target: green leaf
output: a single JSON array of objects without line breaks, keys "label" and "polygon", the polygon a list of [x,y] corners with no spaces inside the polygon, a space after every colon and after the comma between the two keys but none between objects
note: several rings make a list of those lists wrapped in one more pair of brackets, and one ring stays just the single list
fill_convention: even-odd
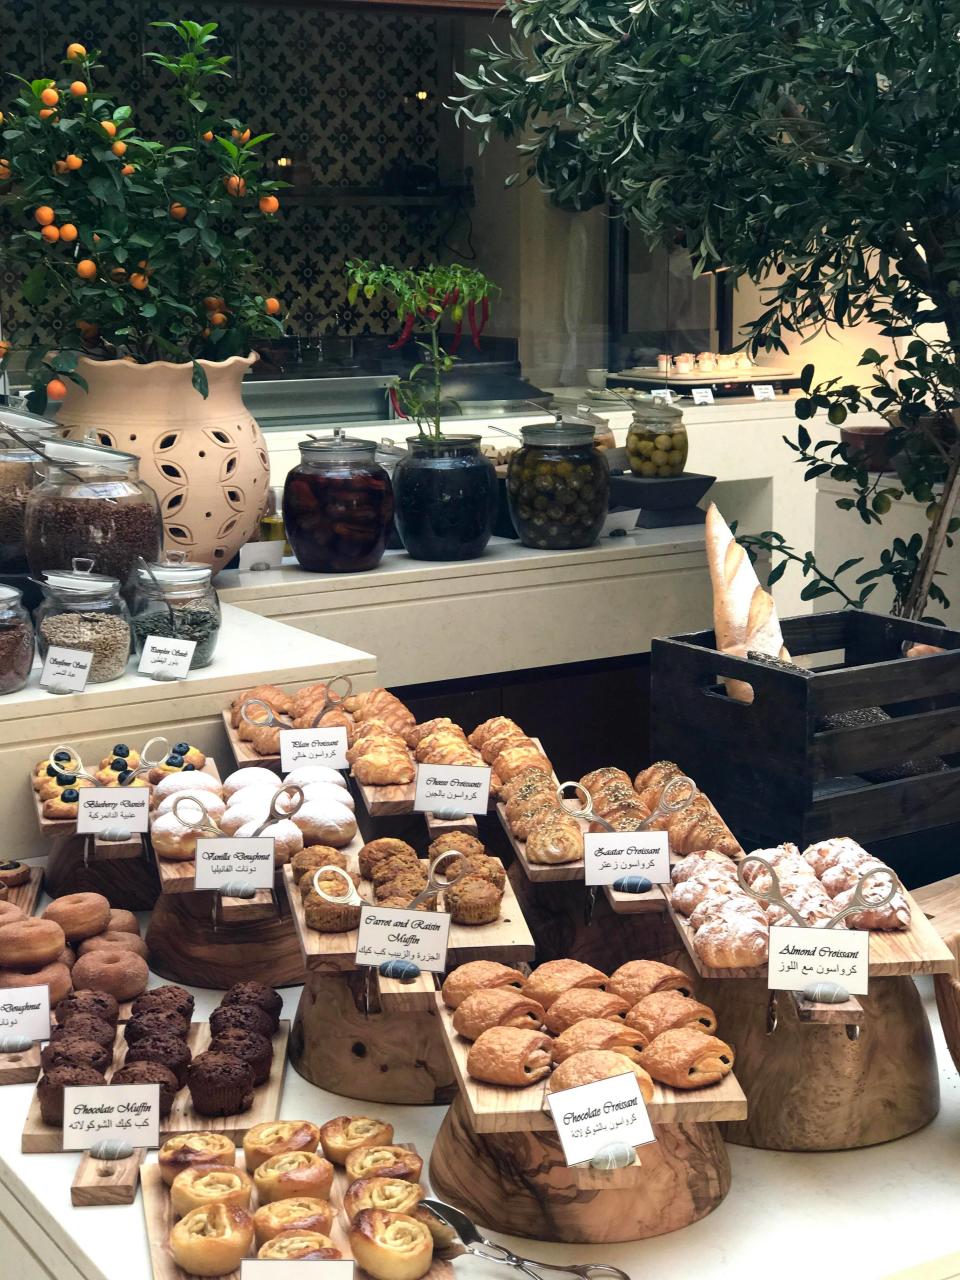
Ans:
[{"label": "green leaf", "polygon": [[805,427],[799,425],[797,432],[797,440],[801,449],[805,450],[809,448],[811,442],[811,438],[809,433]]},{"label": "green leaf", "polygon": [[201,395],[205,399],[208,397],[209,391],[208,379],[205,371],[197,360],[192,361],[192,385]]},{"label": "green leaf", "polygon": [[862,562],[863,557],[857,557],[846,560],[838,566],[835,572],[834,577],[838,576],[842,573],[848,570]]},{"label": "green leaf", "polygon": [[784,559],[769,572],[767,582],[768,587],[772,586],[782,578],[787,567],[788,561]]},{"label": "green leaf", "polygon": [[805,392],[809,392],[811,387],[815,371],[814,365],[811,362],[803,366],[800,376],[800,386]]},{"label": "green leaf", "polygon": [[804,586],[800,594],[801,600],[812,600],[822,593],[821,584],[817,581],[811,581]]},{"label": "green leaf", "polygon": [[38,263],[29,272],[22,283],[20,292],[25,302],[33,306],[39,305],[46,298],[48,278],[44,264]]}]

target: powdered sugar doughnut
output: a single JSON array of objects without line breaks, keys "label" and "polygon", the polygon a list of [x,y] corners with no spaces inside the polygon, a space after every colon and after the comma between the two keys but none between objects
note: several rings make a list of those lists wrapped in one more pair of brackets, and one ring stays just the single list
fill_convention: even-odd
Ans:
[{"label": "powdered sugar doughnut", "polygon": [[357,823],[353,812],[344,804],[333,802],[312,800],[305,803],[298,812],[292,815],[292,820],[303,834],[306,845],[322,844],[340,848],[349,843],[357,833]]},{"label": "powdered sugar doughnut", "polygon": [[[354,810],[355,806],[354,798],[346,787],[337,787],[325,782],[313,782],[315,783],[300,784],[303,792],[304,802],[313,801],[338,804]],[[281,801],[281,807],[285,806],[288,799],[292,808],[294,800],[294,796],[286,796]]]},{"label": "powdered sugar doughnut", "polygon": [[258,832],[258,827],[262,824],[262,820],[242,825],[234,834],[239,838],[253,837],[256,833],[265,838],[273,838],[275,842],[275,865],[284,865],[297,853],[303,849],[304,843],[301,831],[289,820],[285,819],[272,823],[263,830]]},{"label": "powdered sugar doughnut", "polygon": [[153,789],[153,803],[156,805],[167,797],[186,790],[198,790],[207,791],[221,795],[221,784],[210,775],[197,770],[166,775]]},{"label": "powdered sugar doughnut", "polygon": [[268,808],[273,797],[277,793],[279,780],[278,783],[272,786],[258,785],[241,788],[233,792],[233,794],[226,798],[226,805],[228,809],[238,804],[248,804],[256,800],[262,801]]},{"label": "powdered sugar doughnut", "polygon": [[[210,817],[217,821],[222,817],[226,807],[223,799],[213,792],[196,789],[179,792],[168,796],[161,801],[156,810],[157,815],[173,812],[173,806],[183,797],[195,799],[203,805]],[[184,810],[193,816],[192,811],[184,804]]]},{"label": "powdered sugar doughnut", "polygon": [[278,775],[271,770],[261,767],[255,766],[236,770],[223,781],[223,795],[228,798],[237,790],[254,785],[270,785],[275,789],[280,785]]},{"label": "powdered sugar doughnut", "polygon": [[313,783],[330,783],[346,790],[346,783],[341,773],[329,766],[315,765],[302,765],[293,770],[285,777],[284,782],[304,786]]},{"label": "powdered sugar doughnut", "polygon": [[240,828],[251,823],[258,824],[265,822],[269,818],[272,793],[265,797],[252,794],[243,801],[228,805],[219,823],[225,834],[232,836],[238,834]]},{"label": "powdered sugar doughnut", "polygon": [[199,833],[195,829],[185,826],[171,811],[156,817],[151,825],[150,834],[154,849],[159,857],[169,860],[190,860],[196,856],[196,844]]}]

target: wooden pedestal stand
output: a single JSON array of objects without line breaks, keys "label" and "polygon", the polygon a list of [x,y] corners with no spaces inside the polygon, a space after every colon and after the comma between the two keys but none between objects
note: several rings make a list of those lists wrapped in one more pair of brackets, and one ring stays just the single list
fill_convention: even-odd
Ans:
[{"label": "wooden pedestal stand", "polygon": [[[290,1062],[301,1075],[320,1087],[348,1097],[377,1102],[430,1105],[449,1102],[454,1090],[453,1075],[439,1026],[433,975],[427,974],[408,984],[387,980],[366,969],[355,969],[357,931],[341,934],[321,933],[308,927],[290,868],[284,868],[288,897],[307,974],[290,1044]],[[512,964],[534,958],[534,943],[515,899],[508,886],[497,923],[478,927],[451,925],[447,960],[451,966],[484,957]],[[347,851],[353,871],[362,839],[358,837]]]},{"label": "wooden pedestal stand", "polygon": [[[674,914],[676,926],[703,981],[698,986],[697,996],[715,1010],[723,1037],[736,1047],[736,1071],[750,1098],[749,1119],[723,1125],[724,1138],[738,1144],[773,1150],[816,1151],[855,1149],[903,1137],[930,1122],[939,1110],[939,1084],[930,1029],[912,975],[949,972],[954,958],[908,893],[911,910],[911,929],[901,932],[871,932],[870,995],[858,998],[862,1009],[838,1021],[809,1026],[801,1002],[780,992],[776,1004],[776,1027],[768,1033],[769,996],[765,969],[713,970],[699,961],[686,920]],[[857,1022],[859,1035],[853,1040],[846,1026]]]},{"label": "wooden pedestal stand", "polygon": [[677,1230],[709,1214],[723,1199],[730,1187],[730,1166],[716,1121],[746,1117],[747,1101],[733,1074],[713,1087],[683,1093],[659,1085],[647,1108],[658,1142],[639,1149],[637,1163],[622,1170],[600,1171],[588,1166],[566,1167],[551,1117],[545,1106],[545,1081],[520,1090],[481,1085],[466,1072],[467,1044],[453,1030],[451,1013],[437,1001],[447,1046],[460,1086],[460,1094],[444,1120],[433,1149],[429,1172],[438,1194],[467,1212],[477,1223],[510,1234],[571,1243],[599,1243],[642,1239]]},{"label": "wooden pedestal stand", "polygon": [[955,1064],[960,1071],[960,961],[960,874],[917,890],[915,897],[948,947],[955,960],[953,971],[936,974],[934,981],[935,991],[942,1029]]}]

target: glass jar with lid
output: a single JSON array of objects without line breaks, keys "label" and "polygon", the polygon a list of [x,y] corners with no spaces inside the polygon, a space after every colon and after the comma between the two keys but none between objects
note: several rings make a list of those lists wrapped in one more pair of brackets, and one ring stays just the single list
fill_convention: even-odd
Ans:
[{"label": "glass jar with lid", "polygon": [[605,457],[595,446],[593,425],[558,422],[550,425],[535,425],[522,427],[523,446],[509,462],[507,476],[507,485],[510,513],[520,539],[525,545],[539,549],[572,549],[591,546],[600,534],[609,506],[609,469]]},{"label": "glass jar with lid", "polygon": [[21,592],[13,587],[0,584],[0,694],[12,693],[24,687],[29,677],[34,657],[34,632],[30,617],[22,603]]},{"label": "glass jar with lid", "polygon": [[[55,423],[19,410],[15,403],[2,403],[0,407],[0,574],[27,574],[28,568],[24,544],[24,526],[27,495],[40,480],[40,459],[35,449],[40,449],[46,440],[54,437],[58,430]],[[13,401],[14,397],[1,397],[5,401]]]},{"label": "glass jar with lid", "polygon": [[302,461],[287,475],[283,498],[283,515],[287,538],[300,565],[310,572],[359,572],[377,567],[383,555],[394,508],[393,488],[387,472],[375,459],[376,443],[337,435],[327,440],[304,440],[299,446]]},{"label": "glass jar with lid", "polygon": [[162,526],[156,493],[139,478],[138,460],[134,455],[96,445],[66,440],[50,440],[43,445],[42,480],[28,495],[25,514],[25,543],[30,570],[34,575],[53,569],[69,569],[77,556],[90,558],[97,573],[118,580],[124,592],[135,587],[137,560],[157,561],[162,546]]},{"label": "glass jar with lid", "polygon": [[69,570],[50,570],[44,573],[42,584],[45,598],[36,612],[37,640],[40,658],[45,660],[49,648],[56,647],[90,653],[92,657],[87,683],[101,683],[119,678],[126,670],[131,644],[130,615],[120,593],[120,584],[117,579],[92,572],[93,563],[89,558],[75,557]]},{"label": "glass jar with lid", "polygon": [[142,564],[137,569],[137,585],[131,610],[134,646],[139,657],[148,638],[152,636],[192,641],[196,644],[190,663],[190,670],[206,667],[213,660],[221,625],[221,613],[218,595],[211,582],[213,570],[208,565],[179,559],[179,553],[170,553],[164,563]]},{"label": "glass jar with lid", "polygon": [[683,472],[688,457],[688,437],[681,410],[659,397],[637,396],[634,402],[633,421],[628,429],[626,448],[630,467],[634,474],[648,478],[667,478],[678,476]]}]

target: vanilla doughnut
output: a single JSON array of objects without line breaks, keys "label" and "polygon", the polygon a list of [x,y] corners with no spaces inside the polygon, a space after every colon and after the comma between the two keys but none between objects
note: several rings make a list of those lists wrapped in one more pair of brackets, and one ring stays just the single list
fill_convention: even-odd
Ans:
[{"label": "vanilla doughnut", "polygon": [[[355,809],[355,801],[347,788],[326,782],[314,782],[301,785],[304,802],[315,801],[326,803],[330,802],[348,807],[351,811]],[[288,802],[291,809],[295,802],[295,796],[288,795],[281,798],[280,806],[285,807]]]},{"label": "vanilla doughnut", "polygon": [[236,770],[225,779],[222,785],[222,791],[225,798],[232,796],[237,790],[246,788],[252,785],[269,786],[275,791],[280,784],[279,776],[273,771],[263,767],[253,766]]},{"label": "vanilla doughnut", "polygon": [[316,783],[328,783],[337,786],[344,790],[348,789],[343,774],[328,766],[316,765],[303,765],[292,770],[284,779],[284,783],[304,786]]},{"label": "vanilla doughnut", "polygon": [[60,897],[51,902],[42,913],[42,919],[52,920],[62,927],[67,942],[72,944],[101,933],[108,927],[110,916],[110,903],[105,896],[91,892],[78,892]]},{"label": "vanilla doughnut", "polygon": [[55,961],[35,970],[23,971],[7,968],[0,970],[0,989],[25,986],[47,985],[49,989],[49,997],[51,1009],[72,990],[71,972],[67,965],[58,961]]},{"label": "vanilla doughnut", "polygon": [[[215,821],[219,821],[223,814],[226,806],[224,800],[218,795],[208,790],[193,789],[175,793],[164,798],[157,806],[155,812],[160,815],[173,811],[173,806],[182,798],[189,798],[195,800],[203,806],[211,818]],[[190,817],[196,811],[191,809],[184,805],[184,809]]]},{"label": "vanilla doughnut", "polygon": [[269,786],[258,784],[235,790],[232,795],[226,799],[226,806],[228,810],[239,805],[250,805],[254,803],[264,804],[268,808],[278,790],[278,785]]},{"label": "vanilla doughnut", "polygon": [[39,969],[57,960],[64,949],[66,941],[62,927],[54,921],[28,917],[21,920],[15,920],[0,927],[0,966],[19,969]]},{"label": "vanilla doughnut", "polygon": [[108,930],[101,934],[87,939],[80,943],[78,950],[80,956],[112,946],[128,950],[146,959],[148,952],[146,944],[140,936],[129,932],[116,930]]},{"label": "vanilla doughnut", "polygon": [[[299,828],[290,820],[282,819],[267,826],[258,834],[265,838],[273,838],[275,842],[274,854],[276,866],[285,865],[294,855],[302,850],[304,846],[303,836]],[[262,818],[241,826],[233,833],[240,839],[254,836],[263,822]]]},{"label": "vanilla doughnut", "polygon": [[197,790],[214,793],[219,797],[221,793],[221,784],[211,775],[195,770],[191,771],[169,774],[162,779],[153,789],[153,801],[156,806],[169,796],[185,791]]},{"label": "vanilla doughnut", "polygon": [[357,833],[358,828],[354,813],[344,804],[331,802],[307,801],[291,818],[303,834],[305,844],[325,844],[337,848],[347,845]]},{"label": "vanilla doughnut", "polygon": [[91,989],[105,991],[120,1002],[131,1000],[143,993],[146,989],[149,973],[146,960],[128,950],[113,946],[90,952],[78,958],[72,972],[73,985],[76,990]]},{"label": "vanilla doughnut", "polygon": [[151,840],[155,851],[159,857],[170,860],[185,861],[195,858],[197,838],[200,833],[194,829],[186,826],[171,812],[155,817],[151,825],[150,832]]}]

